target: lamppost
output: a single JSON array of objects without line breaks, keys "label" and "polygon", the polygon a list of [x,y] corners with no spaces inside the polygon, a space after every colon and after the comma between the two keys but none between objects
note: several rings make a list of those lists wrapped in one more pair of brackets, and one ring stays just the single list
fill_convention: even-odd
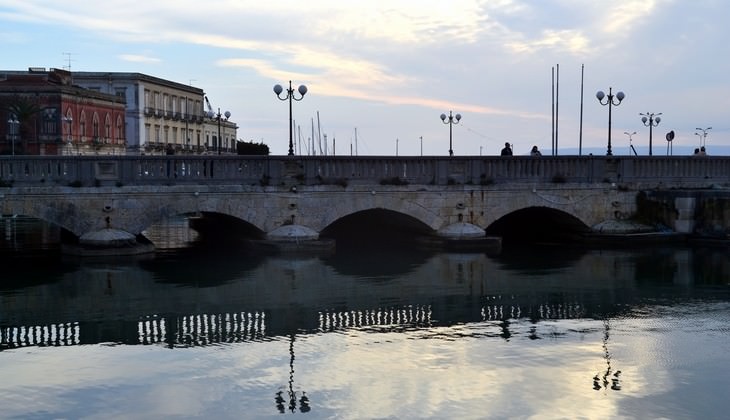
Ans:
[{"label": "lamppost", "polygon": [[73,118],[69,116],[64,116],[63,119],[64,122],[68,123],[68,133],[67,142],[68,146],[72,149],[69,151],[71,155],[73,150],[72,137],[72,126]]},{"label": "lamppost", "polygon": [[[612,93],[612,89],[610,86],[609,90],[609,94],[607,96],[603,91],[599,91],[596,93],[596,97],[601,105],[608,105],[609,112],[608,123],[608,134],[607,151],[606,155],[608,156],[612,155],[611,144],[611,112],[612,106],[618,106],[625,97],[624,93],[620,91],[615,95],[616,102]],[[602,99],[606,98],[605,103]]]},{"label": "lamppost", "polygon": [[635,149],[632,143],[632,136],[638,133],[635,131],[631,133],[627,132],[623,132],[629,137],[630,149],[633,152],[636,157],[637,154]]},{"label": "lamppost", "polygon": [[659,116],[663,113],[659,113],[655,114],[646,112],[648,113],[640,113],[642,116],[641,120],[644,125],[649,127],[649,155],[652,156],[652,128],[656,126],[660,123],[661,119]]},{"label": "lamppost", "polygon": [[307,87],[304,85],[300,85],[297,90],[301,96],[298,98],[296,98],[290,80],[289,83],[289,88],[285,90],[287,92],[286,96],[282,97],[281,94],[284,90],[281,85],[277,84],[273,87],[273,91],[281,101],[289,100],[289,146],[288,155],[290,156],[294,155],[293,140],[293,135],[292,104],[292,100],[301,101],[307,92]]},{"label": "lamppost", "polygon": [[232,114],[228,111],[223,114],[222,115],[219,107],[217,114],[212,111],[208,111],[208,117],[211,118],[216,117],[217,121],[218,134],[217,139],[217,143],[216,145],[219,156],[221,153],[222,140],[221,135],[221,117],[225,115],[225,121],[229,121],[228,120]]},{"label": "lamppost", "polygon": [[14,151],[14,147],[16,139],[17,132],[19,128],[20,122],[14,114],[11,114],[10,119],[8,120],[10,138],[12,146],[11,147],[13,156],[15,155]]},{"label": "lamppost", "polygon": [[[701,131],[702,131],[701,140],[701,147],[705,147],[705,145],[707,133],[708,130],[712,129],[712,127],[708,127],[706,128],[696,128],[696,130]],[[698,134],[699,136],[699,132],[694,134]]]},{"label": "lamppost", "polygon": [[442,113],[440,117],[443,123],[449,125],[449,156],[453,156],[452,137],[452,128],[454,124],[458,124],[461,118],[461,114],[452,115],[452,111],[450,111],[448,117]]}]

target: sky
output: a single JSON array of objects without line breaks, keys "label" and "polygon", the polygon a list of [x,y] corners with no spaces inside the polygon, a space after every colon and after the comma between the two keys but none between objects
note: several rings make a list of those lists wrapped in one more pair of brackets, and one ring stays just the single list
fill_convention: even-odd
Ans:
[{"label": "sky", "polygon": [[[274,84],[308,87],[304,100],[292,102],[295,131],[294,145],[296,154],[447,156],[450,146],[456,155],[498,155],[505,142],[513,144],[515,155],[527,155],[534,144],[545,154],[606,154],[610,107],[612,153],[628,155],[632,144],[640,155],[648,155],[651,130],[653,155],[684,154],[704,143],[710,154],[730,154],[730,24],[730,2],[719,0],[290,0],[131,1],[105,0],[102,7],[98,1],[3,0],[0,8],[1,70],[26,70],[30,67],[60,68],[75,71],[137,72],[202,88],[216,110],[230,111],[240,140],[266,143],[274,156],[288,153],[290,108],[273,93]],[[617,106],[601,106],[595,96],[598,91],[625,92],[625,99]],[[642,124],[640,113],[662,114],[660,123],[652,129]],[[461,114],[459,124],[443,124],[440,114]],[[665,141],[668,131],[676,132],[672,143]]]}]

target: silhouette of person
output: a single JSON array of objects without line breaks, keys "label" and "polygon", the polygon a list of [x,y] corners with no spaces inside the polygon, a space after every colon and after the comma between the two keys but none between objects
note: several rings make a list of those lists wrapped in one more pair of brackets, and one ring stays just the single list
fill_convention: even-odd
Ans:
[{"label": "silhouette of person", "polygon": [[700,154],[700,150],[699,148],[695,148],[694,150],[694,154],[692,155],[697,156]]},{"label": "silhouette of person", "polygon": [[700,148],[699,155],[701,156],[705,156],[707,155],[706,151],[705,146],[703,146]]},{"label": "silhouette of person", "polygon": [[506,141],[505,146],[501,151],[501,156],[511,156],[513,155],[511,146],[508,141],[507,143]]},{"label": "silhouette of person", "polygon": [[537,146],[535,145],[534,145],[531,150],[530,155],[533,156],[540,156],[542,155]]}]

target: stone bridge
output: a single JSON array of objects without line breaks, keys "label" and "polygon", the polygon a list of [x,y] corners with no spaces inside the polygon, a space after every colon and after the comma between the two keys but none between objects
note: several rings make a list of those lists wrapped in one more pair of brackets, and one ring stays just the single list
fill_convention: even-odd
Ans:
[{"label": "stone bridge", "polygon": [[377,218],[381,227],[404,230],[447,240],[468,240],[485,237],[490,230],[499,233],[500,222],[520,214],[524,222],[591,232],[604,229],[614,221],[649,217],[681,233],[693,233],[700,227],[725,235],[730,217],[725,204],[730,198],[730,157],[621,157],[609,156],[481,157],[185,156],[0,156],[0,214],[32,216],[62,227],[88,245],[118,246],[133,240],[148,227],[173,216],[195,214],[242,226],[246,236],[284,243],[314,241],[341,228]]}]

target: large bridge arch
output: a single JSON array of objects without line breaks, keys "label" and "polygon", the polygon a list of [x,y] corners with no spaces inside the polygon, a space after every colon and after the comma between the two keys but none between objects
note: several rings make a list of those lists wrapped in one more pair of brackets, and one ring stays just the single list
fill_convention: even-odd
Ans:
[{"label": "large bridge arch", "polygon": [[374,211],[388,211],[395,215],[403,215],[416,220],[433,231],[437,230],[449,224],[448,220],[439,212],[440,208],[425,204],[418,193],[404,193],[396,191],[372,191],[359,193],[349,200],[334,199],[329,207],[322,212],[320,216],[312,220],[312,228],[321,231],[327,228],[343,218],[363,212]]},{"label": "large bridge arch", "polygon": [[429,235],[433,233],[433,229],[412,215],[381,208],[372,208],[347,214],[327,226],[321,231],[321,235],[327,237],[339,237],[343,238],[350,234],[356,234],[359,238],[376,239],[387,236],[395,236],[399,234],[416,235]]},{"label": "large bridge arch", "polygon": [[591,231],[591,227],[574,215],[561,210],[545,206],[531,206],[511,211],[503,215],[489,225],[485,230],[487,235],[496,235],[502,237],[507,243],[515,240],[535,242],[547,240],[568,240]]}]

